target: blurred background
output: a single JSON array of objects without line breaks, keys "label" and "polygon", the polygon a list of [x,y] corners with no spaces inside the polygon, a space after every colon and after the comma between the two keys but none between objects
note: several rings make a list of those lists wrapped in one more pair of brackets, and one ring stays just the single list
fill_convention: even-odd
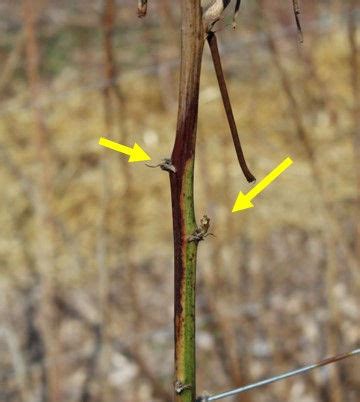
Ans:
[{"label": "blurred background", "polygon": [[[173,375],[173,259],[169,181],[166,173],[141,164],[128,164],[125,156],[97,145],[100,135],[130,146],[136,141],[150,154],[154,163],[171,154],[175,134],[179,61],[180,6],[171,0],[149,0],[148,17],[138,20],[135,0],[56,1],[51,0],[0,1],[0,161],[1,204],[0,219],[0,400],[25,402],[172,401]],[[221,54],[238,127],[249,166],[259,180],[290,155],[295,164],[255,200],[255,209],[235,214],[230,213],[237,194],[250,188],[242,175],[236,159],[209,52],[205,46],[201,86],[195,186],[197,219],[206,214],[210,217],[212,234],[199,247],[197,313],[198,393],[222,391],[359,347],[360,257],[360,151],[359,4],[355,1],[301,1],[304,44],[299,43],[291,1],[261,1],[243,1],[236,31],[231,26],[233,4],[217,28]],[[354,402],[360,400],[360,360],[356,358],[234,398],[241,401]]]}]

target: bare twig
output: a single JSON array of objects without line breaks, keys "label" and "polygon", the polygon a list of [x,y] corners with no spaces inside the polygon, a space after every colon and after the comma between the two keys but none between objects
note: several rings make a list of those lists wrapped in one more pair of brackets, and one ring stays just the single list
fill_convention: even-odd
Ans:
[{"label": "bare twig", "polygon": [[301,24],[300,19],[300,7],[299,0],[293,0],[293,8],[296,24],[298,32],[299,42],[302,43],[303,41],[303,36]]},{"label": "bare twig", "polygon": [[241,0],[236,0],[236,2],[233,18],[233,22],[232,24],[234,30],[236,27],[236,19],[238,15],[241,4]]},{"label": "bare twig", "polygon": [[281,59],[280,53],[267,19],[265,16],[265,24],[267,28],[267,39],[268,45],[273,61],[274,65],[278,72],[283,90],[288,100],[291,114],[296,130],[297,136],[304,149],[307,158],[312,171],[312,178],[320,190],[319,193],[323,207],[324,219],[332,224],[327,228],[329,233],[333,236],[334,241],[338,246],[353,274],[356,285],[360,287],[360,276],[358,268],[358,263],[353,252],[349,246],[341,233],[342,231],[341,226],[333,211],[331,194],[329,194],[323,182],[319,161],[312,143],[310,134],[306,126],[304,117],[296,96],[295,92],[288,73],[285,68]]},{"label": "bare twig", "polygon": [[224,76],[219,52],[216,38],[215,33],[211,32],[207,35],[207,40],[210,48],[218,82],[224,106],[230,128],[231,133],[234,145],[239,163],[242,170],[248,182],[252,182],[256,180],[252,173],[250,171],[246,163],[239,137],[236,124],[234,117],[230,100]]},{"label": "bare twig", "polygon": [[[55,260],[56,228],[54,224],[54,190],[53,186],[54,166],[50,145],[50,134],[46,123],[46,119],[42,109],[38,102],[41,101],[40,46],[38,39],[38,23],[42,4],[38,1],[23,0],[23,18],[25,38],[26,62],[26,72],[34,121],[36,127],[35,134],[31,137],[34,148],[36,152],[35,156],[38,161],[41,171],[34,181],[36,191],[35,216],[38,227],[36,234],[36,240],[41,246],[36,248],[36,259],[42,282],[41,291],[41,302],[39,310],[42,334],[44,341],[47,358],[51,361],[55,361],[60,351],[57,328],[58,322],[52,301],[56,277]],[[61,399],[61,365],[53,364],[46,374],[46,383],[49,402],[53,402]]]}]

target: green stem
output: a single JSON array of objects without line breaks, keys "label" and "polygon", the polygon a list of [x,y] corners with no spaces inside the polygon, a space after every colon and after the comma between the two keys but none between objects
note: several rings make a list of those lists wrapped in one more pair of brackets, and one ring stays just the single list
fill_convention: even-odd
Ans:
[{"label": "green stem", "polygon": [[174,319],[175,327],[175,398],[177,402],[194,402],[196,397],[196,377],[195,369],[196,365],[195,344],[195,298],[197,242],[188,242],[188,237],[194,232],[197,226],[195,221],[193,182],[194,178],[194,168],[200,75],[201,63],[204,41],[200,4],[200,0],[182,0],[181,70],[180,77],[179,104],[176,137],[172,157],[172,163],[176,169],[176,173],[170,173],[174,241],[175,295]]}]

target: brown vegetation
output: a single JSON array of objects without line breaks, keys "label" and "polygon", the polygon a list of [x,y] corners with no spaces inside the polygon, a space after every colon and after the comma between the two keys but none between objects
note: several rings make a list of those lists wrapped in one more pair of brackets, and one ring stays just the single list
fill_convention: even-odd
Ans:
[{"label": "brown vegetation", "polygon": [[[149,0],[146,19],[137,19],[137,2],[108,0],[97,2],[22,1],[0,3],[0,181],[1,185],[0,298],[0,401],[171,401],[173,389],[173,259],[170,196],[166,174],[138,163],[130,166],[121,155],[98,147],[98,138],[103,135],[128,145],[139,142],[155,161],[170,156],[176,124],[175,102],[179,65],[179,32],[180,10],[168,0]],[[238,191],[249,189],[236,160],[209,51],[205,49],[201,80],[195,176],[196,216],[209,215],[213,234],[199,245],[197,296],[197,391],[220,392],[331,355],[359,347],[360,228],[359,129],[359,10],[355,1],[303,2],[302,19],[304,43],[299,46],[291,2],[243,2],[236,31],[231,30],[231,12],[219,24],[217,36],[237,126],[249,164],[259,180],[289,155],[295,164],[256,200],[254,209],[234,215],[230,212]],[[355,402],[360,399],[359,358],[300,377],[242,396],[241,401]]]}]

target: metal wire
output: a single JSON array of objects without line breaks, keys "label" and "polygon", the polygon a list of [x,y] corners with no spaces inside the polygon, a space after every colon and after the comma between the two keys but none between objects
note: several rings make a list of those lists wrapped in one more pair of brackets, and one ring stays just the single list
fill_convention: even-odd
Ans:
[{"label": "metal wire", "polygon": [[212,401],[222,399],[260,387],[291,377],[301,374],[305,373],[319,367],[334,363],[338,361],[343,360],[352,356],[360,354],[360,348],[347,353],[331,357],[316,363],[294,370],[285,373],[254,383],[241,387],[232,390],[209,396],[200,397],[197,401]]}]

